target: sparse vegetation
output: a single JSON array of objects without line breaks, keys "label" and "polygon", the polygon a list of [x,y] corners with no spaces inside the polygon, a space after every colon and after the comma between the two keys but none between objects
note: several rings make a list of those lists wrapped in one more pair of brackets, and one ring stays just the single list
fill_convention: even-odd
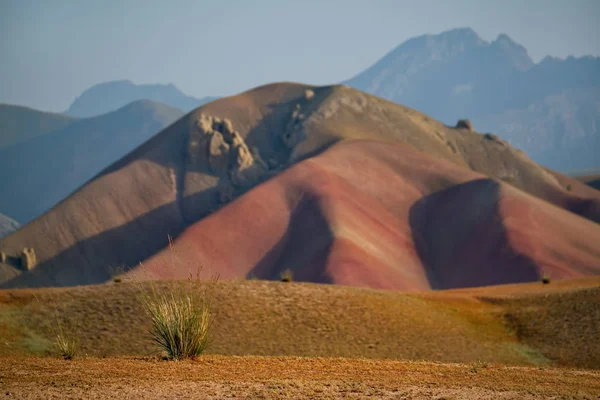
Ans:
[{"label": "sparse vegetation", "polygon": [[153,342],[166,353],[167,358],[171,360],[178,360],[197,357],[205,351],[209,343],[209,335],[213,320],[212,301],[211,289],[204,286],[198,277],[184,282],[178,282],[170,292],[159,292],[153,284],[150,291],[142,291],[141,297],[143,308],[151,319],[150,337]]},{"label": "sparse vegetation", "polygon": [[286,269],[280,273],[280,281],[283,282],[292,282],[293,280],[293,273],[290,269]]},{"label": "sparse vegetation", "polygon": [[[541,281],[524,285],[507,285],[466,290],[405,293],[316,284],[221,280],[217,282],[212,299],[214,319],[210,332],[210,347],[200,356],[203,364],[208,354],[236,355],[309,356],[418,360],[472,363],[478,361],[491,363],[553,366],[557,360],[564,366],[598,368],[600,349],[597,339],[598,326],[599,276],[570,282],[553,278],[552,285],[542,285]],[[124,279],[123,283],[59,289],[13,290],[0,292],[0,356],[46,354],[53,349],[53,334],[50,324],[54,310],[53,304],[68,311],[68,320],[60,313],[66,327],[77,334],[79,354],[90,356],[145,356],[159,353],[148,335],[152,325],[139,300],[139,287],[149,291],[153,285],[158,292],[167,295],[184,285],[179,281],[142,281]],[[34,350],[24,339],[39,341]],[[558,342],[555,335],[558,330],[565,333]],[[34,295],[39,297],[40,305],[35,301]]]},{"label": "sparse vegetation", "polygon": [[126,273],[128,269],[125,265],[122,265],[118,267],[110,267],[109,270],[109,274],[113,282],[118,284],[123,282],[123,277]]},{"label": "sparse vegetation", "polygon": [[544,285],[549,284],[550,284],[551,280],[550,276],[547,274],[543,274],[541,280]]},{"label": "sparse vegetation", "polygon": [[72,329],[66,326],[61,317],[63,317],[67,314],[64,309],[60,316],[57,306],[55,307],[51,323],[51,327],[54,341],[53,343],[55,351],[57,352],[59,356],[66,360],[71,360],[78,354],[79,344],[76,336]]},{"label": "sparse vegetation", "polygon": [[58,352],[61,357],[66,360],[70,360],[74,358],[77,354],[78,350],[78,343],[75,337],[59,322],[56,323],[54,332],[55,338],[54,345]]},{"label": "sparse vegetation", "polygon": [[[64,317],[68,315],[64,307],[64,303],[60,313],[57,303],[53,303],[53,311],[47,321],[51,329],[53,342],[52,344],[55,351],[59,356],[66,360],[71,360],[78,354],[79,348],[79,341],[73,329],[65,324]],[[36,297],[37,303],[42,304],[39,298]]]},{"label": "sparse vegetation", "polygon": [[[141,307],[150,318],[150,326],[148,330],[151,341],[166,354],[166,358],[172,360],[179,360],[196,357],[203,353],[209,345],[209,339],[214,317],[212,305],[215,294],[215,290],[218,279],[218,274],[207,280],[201,279],[202,267],[198,267],[195,276],[190,273],[186,281],[174,281],[166,290],[158,288],[156,281],[143,282],[139,277],[133,280],[137,282]],[[176,248],[171,237],[168,235],[168,248],[169,260],[163,260],[165,268],[172,268],[180,263]],[[140,272],[145,273],[143,265]]]},{"label": "sparse vegetation", "polygon": [[478,373],[481,369],[485,369],[489,368],[490,364],[488,362],[482,361],[477,361],[471,365],[471,371],[474,373]]}]

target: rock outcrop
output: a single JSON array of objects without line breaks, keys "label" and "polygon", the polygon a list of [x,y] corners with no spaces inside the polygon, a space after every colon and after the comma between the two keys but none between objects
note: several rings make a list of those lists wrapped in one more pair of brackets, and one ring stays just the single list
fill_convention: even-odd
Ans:
[{"label": "rock outcrop", "polygon": [[189,159],[192,165],[199,164],[208,159],[208,168],[212,174],[221,177],[228,177],[234,185],[239,186],[253,184],[269,169],[256,149],[250,150],[240,133],[234,129],[231,120],[201,114],[197,122],[197,129],[191,134],[188,152]]},{"label": "rock outcrop", "polygon": [[302,111],[302,108],[300,104],[296,104],[295,108],[287,125],[285,130],[281,136],[283,142],[287,148],[292,149],[300,142],[305,139],[302,131],[302,127],[301,122],[305,119],[305,115]]},{"label": "rock outcrop", "polygon": [[33,269],[37,264],[37,258],[35,252],[33,248],[23,248],[21,252],[16,257],[8,255],[5,251],[0,252],[0,264],[6,264],[25,271]]},{"label": "rock outcrop", "polygon": [[188,161],[186,166],[187,172],[200,171],[207,172],[217,178],[216,184],[218,192],[218,200],[221,205],[232,200],[237,192],[253,185],[260,181],[269,169],[268,165],[262,158],[257,147],[250,148],[240,133],[234,129],[232,122],[228,119],[222,119],[218,117],[201,114],[196,122],[196,128],[191,131],[187,151]]},{"label": "rock outcrop", "polygon": [[21,258],[21,264],[22,268],[26,270],[30,270],[35,267],[36,263],[37,265],[37,260],[35,252],[33,248],[24,248],[21,253],[20,260]]},{"label": "rock outcrop", "polygon": [[460,121],[459,119],[455,127],[457,129],[465,129],[471,132],[473,132],[475,131],[473,125],[470,120],[466,119],[461,119]]}]

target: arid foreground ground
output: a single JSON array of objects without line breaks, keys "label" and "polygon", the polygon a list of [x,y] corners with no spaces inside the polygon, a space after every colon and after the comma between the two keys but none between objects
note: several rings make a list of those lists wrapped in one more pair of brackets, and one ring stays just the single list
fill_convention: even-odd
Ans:
[{"label": "arid foreground ground", "polygon": [[[328,398],[463,399],[600,398],[600,277],[574,280],[531,283],[459,290],[406,293],[327,285],[257,281],[221,281],[214,288],[215,323],[212,344],[207,353],[193,361],[175,362],[163,361],[148,338],[148,320],[140,306],[137,290],[152,284],[148,282],[126,282],[73,288],[0,291],[0,398]],[[78,340],[80,352],[72,361],[61,360],[53,346],[53,325],[59,323]],[[178,282],[157,282],[154,289],[167,293],[176,289]]]},{"label": "arid foreground ground", "polygon": [[592,371],[536,367],[515,367],[484,363],[454,364],[361,359],[236,356],[218,356],[212,355],[185,362],[169,362],[151,358],[93,358],[70,361],[48,358],[4,358],[0,364],[0,385],[5,398],[54,398],[58,399],[85,398],[155,399],[172,398],[345,398],[432,399],[536,399],[540,398],[563,399],[597,399],[600,394],[600,372]]}]

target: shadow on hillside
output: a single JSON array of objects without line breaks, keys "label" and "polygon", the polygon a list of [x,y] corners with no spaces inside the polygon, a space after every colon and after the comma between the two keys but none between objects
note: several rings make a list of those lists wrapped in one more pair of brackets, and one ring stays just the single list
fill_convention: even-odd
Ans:
[{"label": "shadow on hillside", "polygon": [[[35,269],[27,271],[9,281],[0,284],[0,288],[47,286],[67,286],[100,283],[110,279],[115,270],[122,269],[127,270],[167,246],[167,236],[176,237],[189,224],[193,223],[219,208],[219,195],[217,187],[183,197],[185,172],[200,172],[214,176],[208,170],[191,168],[186,161],[190,124],[189,118],[182,118],[123,158],[105,169],[89,182],[101,176],[115,171],[138,159],[143,159],[176,170],[177,201],[152,210],[130,222],[81,241],[69,248],[65,249],[55,256],[37,265]],[[272,142],[269,146],[282,146],[279,136],[289,120],[292,112],[299,100],[295,99],[285,103],[271,105],[273,114],[265,118],[248,133],[248,141],[260,145],[260,141]],[[323,96],[318,96],[317,102],[321,101]],[[287,152],[285,163],[290,156]]]},{"label": "shadow on hillside", "polygon": [[[156,209],[126,224],[82,241],[46,261],[39,264],[31,271],[25,271],[20,275],[0,285],[0,288],[71,286],[102,283],[110,280],[115,272],[128,270],[168,246],[168,236],[176,237],[186,228],[175,201]],[[331,282],[325,271],[326,256],[329,252],[333,237],[319,203],[319,198],[309,194],[299,199],[289,199],[294,205],[287,232],[277,244],[254,266],[248,275],[278,280],[282,271],[289,269],[297,280],[327,283]]]},{"label": "shadow on hillside", "polygon": [[280,240],[252,269],[246,276],[250,278],[254,277],[272,280],[279,280],[283,272],[287,270],[292,272],[293,280],[309,282],[332,283],[331,277],[327,273],[326,269],[327,261],[327,256],[330,252],[334,237],[320,204],[318,196],[311,194],[306,194],[298,200],[288,199],[291,204],[296,203],[290,216],[287,230]]},{"label": "shadow on hillside", "polygon": [[168,245],[168,236],[175,237],[185,228],[176,202],[172,202],[145,214],[128,223],[81,241],[57,254],[56,256],[38,264],[33,270],[25,271],[20,275],[6,282],[0,284],[0,288],[38,287],[59,286],[71,286],[102,283],[111,279],[112,275],[120,270],[126,271],[143,261]]},{"label": "shadow on hillside", "polygon": [[[314,96],[310,99],[300,96],[284,103],[273,103],[268,105],[269,112],[259,122],[248,134],[246,140],[249,146],[257,146],[261,153],[262,158],[266,161],[270,159],[275,159],[279,165],[285,166],[289,164],[292,149],[285,145],[282,139],[283,136],[301,125],[307,118],[317,110],[333,91],[333,87],[319,87],[313,88]],[[296,110],[306,117],[302,119],[294,119],[293,114]],[[308,154],[303,156],[302,160],[326,149],[320,149],[320,151],[313,151]],[[298,162],[302,159],[295,159],[294,162]],[[302,141],[308,139],[303,136]]]},{"label": "shadow on hillside", "polygon": [[480,179],[453,186],[425,197],[413,205],[410,210],[410,224],[416,248],[424,266],[432,288],[441,289],[482,286],[539,280],[539,273],[536,264],[527,256],[517,253],[510,245],[502,216],[499,209],[500,184],[490,179]]}]

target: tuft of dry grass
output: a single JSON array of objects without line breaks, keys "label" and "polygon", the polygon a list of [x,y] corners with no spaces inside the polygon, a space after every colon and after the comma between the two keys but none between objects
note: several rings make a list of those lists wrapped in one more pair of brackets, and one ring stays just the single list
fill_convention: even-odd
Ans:
[{"label": "tuft of dry grass", "polygon": [[78,342],[74,335],[70,334],[63,325],[58,321],[54,333],[55,339],[54,344],[59,354],[63,359],[67,360],[71,360],[77,355],[78,351]]},{"label": "tuft of dry grass", "polygon": [[142,291],[141,299],[143,308],[151,320],[150,336],[153,342],[166,353],[168,358],[172,360],[178,360],[197,357],[206,350],[209,342],[209,335],[213,319],[211,299],[207,292],[202,293],[197,290],[202,287],[192,280],[187,282],[180,282],[171,291],[164,293],[157,291],[154,285],[149,292]]},{"label": "tuft of dry grass", "polygon": [[551,280],[551,278],[549,274],[544,272],[541,278],[541,283],[545,285],[550,284]]},{"label": "tuft of dry grass", "polygon": [[280,281],[283,282],[292,282],[293,280],[293,273],[290,269],[286,269],[280,273]]},{"label": "tuft of dry grass", "polygon": [[[201,280],[201,266],[196,271],[195,278],[191,273],[186,281],[176,281],[167,292],[158,290],[155,282],[151,281],[144,285],[138,276],[134,274],[139,290],[139,298],[143,309],[151,321],[149,332],[151,341],[161,349],[169,360],[179,360],[197,357],[205,351],[209,344],[209,335],[212,328],[214,317],[213,307],[214,287],[218,280],[218,274],[206,281]],[[177,252],[170,236],[169,239],[169,252],[171,260],[165,264],[165,267],[175,264],[178,260]],[[140,264],[143,273],[145,268]]]},{"label": "tuft of dry grass", "polygon": [[[59,313],[59,304],[55,302],[53,304],[52,302],[53,310],[48,322],[51,328],[53,340],[53,349],[61,357],[65,360],[71,360],[78,354],[79,348],[79,342],[75,333],[71,327],[67,327],[64,320],[69,316],[64,304],[60,305],[61,310]],[[35,295],[38,305],[41,304],[40,299]]]}]

